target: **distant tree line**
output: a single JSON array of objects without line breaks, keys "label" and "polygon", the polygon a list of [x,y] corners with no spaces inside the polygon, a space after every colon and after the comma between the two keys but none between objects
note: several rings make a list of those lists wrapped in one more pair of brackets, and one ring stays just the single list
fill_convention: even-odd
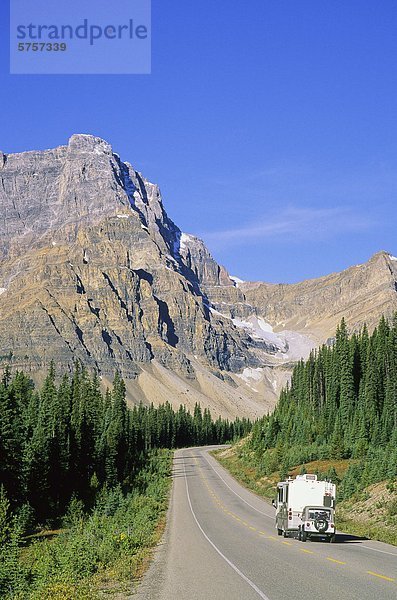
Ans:
[{"label": "distant tree line", "polygon": [[342,483],[341,495],[349,496],[358,488],[373,482],[397,477],[397,314],[390,324],[383,316],[371,336],[365,325],[360,332],[349,336],[344,319],[338,327],[333,345],[325,345],[311,353],[308,361],[300,361],[294,369],[291,382],[281,393],[277,407],[271,415],[264,417],[254,424],[250,446],[254,450],[266,473],[280,468],[285,475],[291,466],[317,459],[353,459]]},{"label": "distant tree line", "polygon": [[71,376],[65,375],[58,384],[53,364],[41,388],[36,389],[31,379],[21,370],[12,375],[7,367],[0,383],[0,479],[1,493],[11,504],[12,509],[31,512],[35,522],[53,521],[63,514],[72,498],[81,499],[86,507],[93,505],[97,491],[104,487],[111,488],[118,485],[131,488],[146,462],[150,451],[157,448],[176,448],[190,445],[221,444],[247,434],[251,428],[250,420],[237,419],[233,422],[220,418],[214,421],[208,408],[203,410],[197,403],[192,415],[182,404],[176,412],[168,402],[158,407],[141,405],[127,408],[125,385],[119,374],[115,375],[112,390],[102,394],[99,376],[89,374],[87,370],[77,363]]}]

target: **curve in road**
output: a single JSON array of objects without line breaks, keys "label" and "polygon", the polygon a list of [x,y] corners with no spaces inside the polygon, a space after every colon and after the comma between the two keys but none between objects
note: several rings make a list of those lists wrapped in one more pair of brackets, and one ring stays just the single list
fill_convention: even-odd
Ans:
[{"label": "curve in road", "polygon": [[154,561],[134,597],[138,600],[251,600],[327,600],[331,597],[337,600],[397,600],[397,549],[392,546],[339,534],[336,544],[331,545],[316,541],[303,543],[291,538],[286,539],[278,537],[274,528],[274,510],[269,504],[237,483],[209,453],[213,447],[178,450],[175,454],[173,473],[174,481],[165,536],[156,553]]}]

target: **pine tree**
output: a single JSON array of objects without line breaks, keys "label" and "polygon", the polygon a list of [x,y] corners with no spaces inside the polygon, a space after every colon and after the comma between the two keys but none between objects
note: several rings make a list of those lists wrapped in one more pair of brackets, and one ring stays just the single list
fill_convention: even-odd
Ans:
[{"label": "pine tree", "polygon": [[[4,491],[0,491],[0,522],[8,510],[8,502],[18,515],[18,526],[21,530],[30,526],[33,516],[38,523],[50,520],[57,523],[74,497],[82,508],[89,508],[94,504],[96,495],[106,489],[120,490],[120,483],[126,489],[139,484],[139,474],[153,448],[183,446],[204,443],[230,441],[233,436],[249,432],[252,424],[249,420],[238,421],[234,424],[220,418],[214,424],[209,410],[196,405],[193,415],[182,405],[176,413],[169,403],[157,407],[140,405],[129,410],[127,406],[125,385],[118,372],[115,376],[112,390],[102,394],[98,374],[92,375],[77,361],[71,376],[65,375],[58,381],[53,362],[40,389],[36,391],[30,379],[19,371],[13,376],[7,368],[0,383],[0,483]],[[3,522],[3,532],[7,529]]]},{"label": "pine tree", "polygon": [[0,547],[4,545],[9,538],[10,530],[10,505],[3,483],[0,486]]}]

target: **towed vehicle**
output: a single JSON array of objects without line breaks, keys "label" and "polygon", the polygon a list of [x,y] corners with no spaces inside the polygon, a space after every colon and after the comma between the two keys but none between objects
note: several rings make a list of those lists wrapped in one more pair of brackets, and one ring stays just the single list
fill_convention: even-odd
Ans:
[{"label": "towed vehicle", "polygon": [[331,543],[335,542],[336,537],[335,534],[335,526],[334,509],[321,506],[305,506],[302,512],[301,521],[298,531],[298,539],[303,542],[305,542],[309,539],[319,538]]}]

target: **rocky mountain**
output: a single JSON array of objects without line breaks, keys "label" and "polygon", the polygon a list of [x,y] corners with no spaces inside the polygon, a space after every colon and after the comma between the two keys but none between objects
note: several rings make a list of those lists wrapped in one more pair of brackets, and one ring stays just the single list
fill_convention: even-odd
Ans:
[{"label": "rocky mountain", "polygon": [[[272,324],[274,333],[289,330],[310,336],[319,345],[333,337],[337,326],[343,317],[351,332],[357,331],[366,323],[370,330],[376,326],[382,314],[390,318],[397,309],[397,258],[382,250],[376,254],[367,262],[330,275],[293,284],[271,284],[263,282],[246,282],[239,280],[237,285],[246,305],[253,307],[255,313],[262,316],[267,322]],[[235,309],[235,300],[232,296],[228,302],[224,302],[223,310],[229,310],[231,315]],[[216,293],[213,299],[216,305],[217,299]]]},{"label": "rocky mountain", "polygon": [[380,313],[389,313],[396,308],[396,261],[386,253],[377,254],[368,263],[324,278],[291,285],[239,282],[214,260],[201,240],[182,232],[165,213],[159,189],[115,153],[107,142],[90,135],[73,135],[66,146],[39,152],[0,155],[0,364],[31,371],[32,377],[40,380],[52,359],[60,371],[71,368],[76,358],[99,372],[105,386],[118,368],[126,380],[130,401],[157,402],[168,400],[176,407],[182,402],[192,408],[196,401],[211,408],[213,414],[251,416],[261,415],[274,405],[279,388],[289,377],[291,362],[307,355],[311,348],[333,335],[336,325],[344,315],[353,329],[366,320],[375,323]]},{"label": "rocky mountain", "polygon": [[256,306],[268,321],[274,324],[276,330],[287,328],[304,333],[309,332],[320,344],[333,335],[343,316],[351,332],[357,331],[366,323],[371,330],[376,326],[382,314],[390,318],[397,309],[397,258],[382,250],[365,263],[351,267],[339,273],[334,273],[323,277],[289,285],[285,284],[272,285],[264,283],[243,284],[242,288],[247,301]]}]

